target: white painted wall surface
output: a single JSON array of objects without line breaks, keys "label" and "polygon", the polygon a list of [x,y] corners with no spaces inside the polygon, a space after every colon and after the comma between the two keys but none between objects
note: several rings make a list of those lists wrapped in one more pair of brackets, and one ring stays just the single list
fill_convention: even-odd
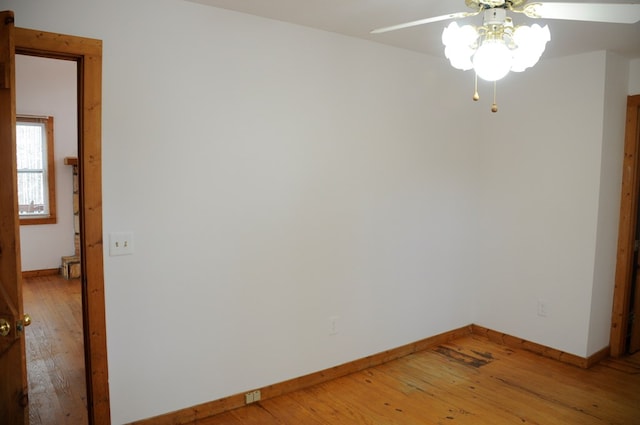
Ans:
[{"label": "white painted wall surface", "polygon": [[629,90],[628,95],[636,95],[640,94],[640,58],[630,60],[629,75]]},{"label": "white painted wall surface", "polygon": [[77,85],[76,62],[18,55],[16,59],[16,108],[18,114],[22,114],[54,117],[54,158],[56,193],[57,223],[44,225],[25,225],[20,227],[22,271],[59,268],[61,264],[61,256],[74,255],[73,199],[72,168],[64,164],[64,157],[77,156]]},{"label": "white painted wall surface", "polygon": [[605,68],[603,116],[603,125],[599,197],[593,289],[592,294],[589,332],[586,355],[593,354],[609,345],[611,326],[613,297],[617,254],[618,228],[620,211],[623,152],[624,148],[625,125],[627,98],[627,85],[629,69],[629,60],[612,53],[607,53],[605,59]]},{"label": "white painted wall surface", "polygon": [[[509,102],[492,122],[494,128],[487,126],[480,142],[483,146],[481,222],[479,251],[483,266],[476,289],[477,311],[474,319],[481,325],[581,356],[586,356],[593,286],[600,191],[611,189],[600,185],[616,179],[602,176],[603,104],[605,69],[605,52],[595,52],[566,58],[542,61],[534,68],[520,75],[512,75],[498,86]],[[537,316],[537,300],[545,302],[549,310],[546,317]]]},{"label": "white painted wall surface", "polygon": [[[582,356],[587,353],[598,240],[600,189],[614,180],[603,165],[605,53],[545,61],[530,71],[511,76],[498,85],[499,114],[489,113],[491,88],[482,84],[480,103],[472,103],[473,76],[454,70],[441,60],[354,39],[176,0],[11,2],[0,0],[2,8],[14,8],[19,26],[98,38],[104,41],[103,104],[103,193],[105,238],[112,231],[134,231],[136,253],[128,257],[105,257],[106,298],[111,407],[114,425],[145,418],[309,373],[475,322]],[[543,320],[535,314],[537,298],[549,300],[549,316]],[[329,336],[329,316],[339,316],[339,334]]]}]

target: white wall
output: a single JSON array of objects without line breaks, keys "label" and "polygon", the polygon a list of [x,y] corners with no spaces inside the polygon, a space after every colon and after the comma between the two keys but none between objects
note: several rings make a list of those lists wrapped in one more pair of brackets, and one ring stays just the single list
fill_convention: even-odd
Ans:
[{"label": "white wall", "polygon": [[[482,279],[477,292],[478,308],[475,319],[479,324],[584,357],[592,354],[608,345],[613,291],[618,223],[628,60],[603,52],[597,52],[570,57],[544,61],[522,75],[512,75],[500,85],[500,91],[511,103],[483,136],[483,167],[482,220],[480,244],[483,261]],[[537,301],[547,304],[548,316],[538,316]]]},{"label": "white wall", "polygon": [[[472,75],[453,70],[441,60],[362,41],[176,0],[9,2],[0,0],[0,6],[15,9],[17,25],[104,39],[103,110],[103,193],[105,239],[112,231],[133,231],[136,251],[131,257],[105,257],[106,298],[111,405],[114,425],[152,416],[309,373],[474,322],[584,356],[593,322],[594,270],[608,263],[595,261],[600,240],[610,240],[611,234],[598,235],[600,221],[612,222],[600,213],[601,191],[616,179],[603,156],[615,158],[615,149],[603,151],[603,135],[617,131],[603,122],[607,54],[601,52],[547,61],[524,74],[512,76],[498,85],[499,114],[489,113],[491,87],[481,85],[481,102],[471,102]],[[549,300],[549,316],[543,320],[534,314],[537,298]],[[339,334],[328,336],[328,317],[339,316]]]},{"label": "white wall", "polygon": [[599,196],[594,275],[590,315],[589,333],[586,354],[590,355],[609,345],[616,262],[617,254],[618,229],[620,209],[622,169],[624,142],[626,110],[628,87],[629,60],[612,53],[607,53],[605,62],[604,99],[602,115],[603,125]]},{"label": "white wall", "polygon": [[[119,115],[105,116],[105,229],[135,231],[136,255],[128,258],[107,258],[109,329],[112,398],[119,420],[145,417],[287,379],[352,360],[469,323],[469,299],[460,299],[469,271],[458,266],[470,231],[464,220],[474,195],[470,188],[474,164],[469,142],[458,142],[474,123],[454,126],[448,111],[430,105],[444,94],[439,80],[427,77],[436,63],[420,56],[334,35],[193,5],[177,4],[163,20],[161,15],[143,19],[117,46],[118,56],[104,57],[116,70],[105,80],[106,105],[117,101]],[[328,336],[328,317],[340,316],[340,334]],[[192,22],[189,28],[173,33],[162,30],[178,20]],[[134,70],[128,63],[136,60],[144,45],[151,48]],[[130,316],[145,311],[139,323],[131,324]],[[168,62],[166,51],[177,55]]]},{"label": "white wall", "polygon": [[633,95],[640,94],[640,58],[636,59],[630,60],[629,75],[629,95]]},{"label": "white wall", "polygon": [[72,195],[72,168],[64,164],[64,157],[77,156],[77,78],[75,62],[18,55],[16,59],[16,108],[18,114],[22,114],[54,117],[54,158],[56,193],[57,223],[48,225],[25,225],[20,227],[22,270],[37,270],[59,268],[61,263],[61,257],[74,254],[73,202]]},{"label": "white wall", "polygon": [[[475,319],[481,325],[582,356],[586,355],[586,347],[593,278],[602,142],[602,103],[604,71],[604,53],[593,53],[560,59],[546,60],[521,75],[513,74],[500,83],[500,90],[511,104],[503,107],[500,117],[493,119],[494,128],[481,139],[483,146],[483,193],[481,237],[479,253],[484,261],[477,294],[478,310]],[[537,300],[543,300],[548,306],[548,317],[537,316]]]}]

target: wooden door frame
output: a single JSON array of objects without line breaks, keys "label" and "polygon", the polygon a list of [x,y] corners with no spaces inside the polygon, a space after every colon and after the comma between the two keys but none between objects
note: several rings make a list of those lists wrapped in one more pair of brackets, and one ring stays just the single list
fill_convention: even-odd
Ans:
[{"label": "wooden door frame", "polygon": [[1,160],[0,171],[0,314],[5,322],[5,330],[10,332],[0,338],[0,416],[4,422],[23,424],[28,423],[27,394],[28,388],[25,349],[24,327],[19,328],[18,322],[22,322],[24,313],[23,309],[18,207],[17,190],[16,147],[15,62],[15,29],[13,12],[4,10],[0,14],[0,111],[0,156]]},{"label": "wooden door frame", "polygon": [[102,79],[102,41],[98,40],[15,27],[15,44],[16,54],[21,54],[77,61],[78,67],[78,168],[80,186],[80,235],[82,278],[83,318],[88,415],[89,423],[93,425],[110,425],[110,411],[107,358],[104,282],[102,215],[101,115],[102,111],[101,91]]},{"label": "wooden door frame", "polygon": [[623,165],[622,187],[619,228],[618,247],[610,340],[610,349],[612,357],[620,357],[626,353],[626,338],[629,316],[629,306],[632,282],[634,250],[640,183],[640,124],[639,120],[640,100],[640,95],[628,96]]}]

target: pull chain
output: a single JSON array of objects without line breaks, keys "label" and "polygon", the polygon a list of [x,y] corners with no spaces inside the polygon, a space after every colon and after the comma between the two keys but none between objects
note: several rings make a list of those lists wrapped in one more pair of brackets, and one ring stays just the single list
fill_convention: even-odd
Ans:
[{"label": "pull chain", "polygon": [[498,111],[498,107],[496,101],[497,82],[495,80],[494,83],[494,92],[493,103],[491,109],[492,112],[495,113]]},{"label": "pull chain", "polygon": [[473,99],[474,101],[478,101],[480,97],[479,96],[477,86],[478,88],[478,76],[476,72],[475,75],[475,81]]}]

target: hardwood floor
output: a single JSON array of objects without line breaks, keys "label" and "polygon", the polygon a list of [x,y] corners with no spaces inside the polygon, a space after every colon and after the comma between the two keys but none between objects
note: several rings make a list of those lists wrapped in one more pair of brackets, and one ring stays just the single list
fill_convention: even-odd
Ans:
[{"label": "hardwood floor", "polygon": [[86,395],[86,383],[85,378],[80,279],[67,280],[57,275],[25,278],[23,284],[24,310],[32,317],[32,323],[26,330],[26,348],[29,390],[29,416],[31,425],[78,425],[87,423]]},{"label": "hardwood floor", "polygon": [[640,424],[640,353],[622,360],[606,360],[588,370],[569,365],[528,352],[499,345],[477,335],[469,336],[370,369],[300,391],[263,401],[196,422],[200,425],[308,425],[391,424],[404,425],[447,424],[532,424],[551,425],[566,424],[587,425],[591,424],[624,425]]},{"label": "hardwood floor", "polygon": [[[587,370],[572,366],[525,351],[496,344],[481,336],[470,335],[394,361],[319,385],[267,400],[196,422],[200,425],[339,425],[361,424],[378,425],[482,424],[599,425],[640,425],[640,353],[620,360],[608,359]],[[27,330],[27,356],[31,425],[87,424],[80,280],[66,280],[59,276],[43,276],[24,279],[24,308],[32,317],[32,324]]]}]

